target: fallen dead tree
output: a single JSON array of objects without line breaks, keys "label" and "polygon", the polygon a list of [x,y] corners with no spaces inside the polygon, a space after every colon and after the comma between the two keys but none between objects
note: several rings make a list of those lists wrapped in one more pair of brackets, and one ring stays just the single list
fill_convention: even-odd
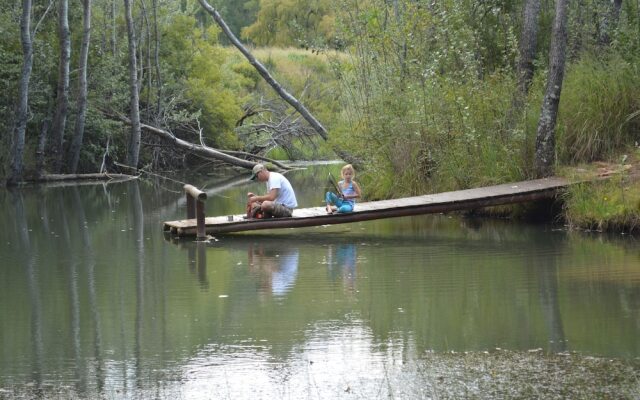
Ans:
[{"label": "fallen dead tree", "polygon": [[[174,135],[170,132],[163,129],[145,124],[141,124],[141,129],[147,132],[155,135],[173,144],[177,147],[181,149],[205,158],[210,158],[223,161],[229,164],[249,169],[253,168],[256,163],[251,161],[246,160],[230,155],[218,150],[202,145],[198,145],[179,138]],[[129,125],[129,120],[122,117],[122,118]]]},{"label": "fallen dead tree", "polygon": [[313,116],[305,106],[286,90],[283,86],[279,84],[262,63],[256,59],[250,51],[240,42],[227,25],[216,9],[209,4],[206,0],[199,0],[202,7],[210,14],[221,29],[234,46],[242,53],[249,62],[270,86],[275,90],[278,95],[295,109],[313,128],[325,141],[328,137],[326,128]]},{"label": "fallen dead tree", "polygon": [[86,173],[84,174],[45,174],[32,180],[34,182],[45,182],[58,181],[79,180],[116,180],[124,179],[122,180],[134,179],[138,177],[134,175],[121,174],[115,173]]},{"label": "fallen dead tree", "polygon": [[25,179],[23,183],[32,184],[49,183],[81,185],[82,184],[94,184],[107,183],[122,182],[130,180],[137,179],[138,175],[132,175],[116,173],[108,173],[103,173],[68,174],[45,174]]},{"label": "fallen dead tree", "polygon": [[[204,158],[219,160],[231,165],[249,169],[253,168],[256,162],[237,157],[231,154],[242,155],[260,160],[266,161],[284,170],[292,169],[291,168],[275,160],[243,152],[231,152],[223,151],[206,146],[192,143],[182,139],[178,138],[170,132],[160,128],[145,124],[141,124],[141,129],[147,132],[155,135],[183,150]],[[125,117],[119,116],[126,124],[131,122]]]},{"label": "fallen dead tree", "polygon": [[[225,151],[209,147],[203,144],[195,144],[179,138],[175,136],[172,132],[150,125],[142,123],[140,128],[145,132],[150,133],[173,145],[177,148],[203,158],[221,161],[233,166],[236,166],[248,169],[251,169],[258,163],[234,156],[242,156],[268,162],[283,170],[294,169],[275,160],[245,152],[235,151]],[[103,111],[105,114],[117,119],[128,125],[131,124],[130,119],[123,115],[118,113],[108,112]]]}]

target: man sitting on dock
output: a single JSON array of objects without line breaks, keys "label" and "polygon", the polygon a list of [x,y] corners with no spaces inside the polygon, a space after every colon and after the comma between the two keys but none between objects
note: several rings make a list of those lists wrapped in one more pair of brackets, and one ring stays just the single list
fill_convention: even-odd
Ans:
[{"label": "man sitting on dock", "polygon": [[270,172],[263,164],[256,164],[252,171],[251,180],[257,180],[261,182],[266,182],[267,190],[267,194],[259,196],[251,192],[247,193],[250,209],[256,203],[260,204],[261,209],[264,213],[265,217],[291,217],[293,209],[297,207],[297,200],[293,189],[289,181],[282,174],[275,172]]}]

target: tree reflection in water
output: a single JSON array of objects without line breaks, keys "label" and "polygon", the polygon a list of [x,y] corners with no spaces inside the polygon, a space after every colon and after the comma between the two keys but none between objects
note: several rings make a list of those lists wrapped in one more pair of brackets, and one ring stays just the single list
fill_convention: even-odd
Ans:
[{"label": "tree reflection in water", "polygon": [[28,233],[29,229],[27,221],[22,193],[18,191],[10,191],[10,197],[13,207],[16,224],[14,234],[18,238],[19,248],[20,252],[26,255],[25,270],[28,289],[31,315],[30,321],[31,341],[33,360],[33,366],[31,370],[31,378],[35,384],[35,391],[37,395],[41,393],[43,378],[43,361],[44,355],[42,309],[42,302],[40,292],[38,276],[36,268],[37,251],[32,247],[30,238]]},{"label": "tree reflection in water", "polygon": [[[412,398],[429,383],[444,377],[447,385],[469,370],[467,362],[496,362],[498,367],[506,365],[501,355],[477,353],[498,346],[510,352],[524,352],[523,362],[536,361],[526,350],[540,347],[547,353],[570,351],[621,359],[639,354],[637,337],[640,305],[637,241],[577,235],[528,224],[441,216],[374,221],[358,225],[230,236],[206,243],[186,240],[173,244],[162,233],[157,222],[184,214],[173,193],[164,196],[148,185],[133,182],[103,187],[22,188],[19,193],[0,192],[5,227],[1,242],[0,295],[0,342],[4,343],[0,358],[0,397],[49,398],[61,387],[71,395],[54,398],[192,398],[196,395],[235,398],[254,389],[273,397],[305,397],[307,387],[318,388],[318,397],[334,398],[348,387],[357,398],[385,396],[375,383],[388,379],[394,391],[390,397]],[[248,190],[239,187],[211,204],[211,212],[231,212]],[[517,383],[511,374],[501,381],[513,388]],[[476,352],[476,356],[456,356],[448,351]],[[477,375],[485,383],[485,366]],[[414,379],[424,372],[430,381]],[[527,378],[526,369],[515,375]]]}]

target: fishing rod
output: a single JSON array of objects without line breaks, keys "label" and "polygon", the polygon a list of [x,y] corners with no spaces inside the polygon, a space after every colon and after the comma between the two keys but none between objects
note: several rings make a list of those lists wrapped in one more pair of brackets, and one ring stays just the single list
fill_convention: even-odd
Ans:
[{"label": "fishing rod", "polygon": [[328,180],[331,185],[338,195],[338,196],[343,197],[344,197],[344,195],[342,189],[335,178],[333,176],[330,171],[328,174]]}]

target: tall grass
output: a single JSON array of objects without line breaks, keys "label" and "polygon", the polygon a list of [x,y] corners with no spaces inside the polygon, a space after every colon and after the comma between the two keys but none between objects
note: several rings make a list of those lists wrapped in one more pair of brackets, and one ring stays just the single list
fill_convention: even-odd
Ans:
[{"label": "tall grass", "polygon": [[559,161],[563,163],[585,162],[604,159],[611,156],[615,151],[628,144],[632,144],[640,139],[640,66],[615,56],[605,61],[600,61],[592,57],[587,57],[569,66],[562,93],[557,137]]}]

